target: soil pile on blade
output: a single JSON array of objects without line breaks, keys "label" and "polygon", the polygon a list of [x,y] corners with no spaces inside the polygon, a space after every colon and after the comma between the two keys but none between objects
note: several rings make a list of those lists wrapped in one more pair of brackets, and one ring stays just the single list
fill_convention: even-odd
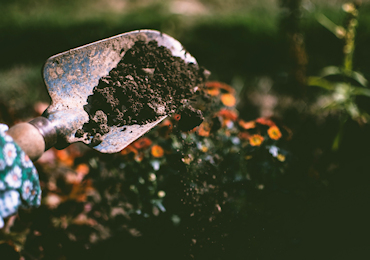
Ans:
[{"label": "soil pile on blade", "polygon": [[155,121],[161,116],[167,115],[176,111],[185,101],[193,96],[196,88],[205,81],[204,70],[199,68],[196,64],[184,62],[181,58],[173,56],[170,50],[163,46],[158,46],[157,41],[151,41],[147,43],[142,41],[137,41],[132,48],[128,49],[116,68],[112,69],[107,76],[101,78],[98,85],[93,90],[93,94],[88,97],[88,104],[84,107],[90,118],[89,122],[76,132],[76,137],[83,137],[86,132],[85,138],[93,137],[93,143],[99,142],[101,136],[109,132],[109,126],[120,126],[138,124],[140,125]]}]

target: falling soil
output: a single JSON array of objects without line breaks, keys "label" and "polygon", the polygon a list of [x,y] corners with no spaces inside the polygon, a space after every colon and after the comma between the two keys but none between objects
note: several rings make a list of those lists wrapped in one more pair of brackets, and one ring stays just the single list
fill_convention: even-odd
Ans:
[{"label": "falling soil", "polygon": [[[158,46],[157,41],[151,41],[147,43],[143,41],[137,41],[132,48],[128,49],[123,57],[116,67],[111,70],[108,75],[101,78],[98,85],[94,87],[93,94],[88,97],[88,103],[84,108],[89,115],[89,121],[85,123],[82,129],[77,130],[76,137],[80,138],[84,136],[88,139],[93,136],[92,144],[95,145],[101,141],[101,136],[109,132],[109,126],[121,126],[137,124],[141,125],[155,121],[162,116],[170,114],[186,106],[185,121],[189,123],[194,127],[202,122],[202,117],[201,112],[196,110],[187,104],[187,100],[194,96],[197,88],[205,81],[205,76],[204,69],[198,67],[198,65],[191,63],[187,63],[179,57],[172,56],[171,50],[163,46]],[[191,115],[194,115],[195,120],[191,123]]]},{"label": "falling soil", "polygon": [[190,107],[184,107],[181,112],[181,117],[178,123],[177,127],[182,131],[189,131],[193,129],[195,127],[199,125],[203,122],[203,116],[201,111],[189,106]]}]

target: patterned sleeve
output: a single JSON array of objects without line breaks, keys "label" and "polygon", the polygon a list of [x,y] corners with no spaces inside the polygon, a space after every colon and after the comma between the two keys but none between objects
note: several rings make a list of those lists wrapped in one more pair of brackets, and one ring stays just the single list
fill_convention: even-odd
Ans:
[{"label": "patterned sleeve", "polygon": [[5,133],[9,128],[5,125],[0,123],[0,228],[2,228],[4,224],[3,218],[15,214],[20,207],[27,208],[40,205],[41,197],[41,192],[38,175],[35,167],[30,159],[14,141],[11,136],[10,136]]}]

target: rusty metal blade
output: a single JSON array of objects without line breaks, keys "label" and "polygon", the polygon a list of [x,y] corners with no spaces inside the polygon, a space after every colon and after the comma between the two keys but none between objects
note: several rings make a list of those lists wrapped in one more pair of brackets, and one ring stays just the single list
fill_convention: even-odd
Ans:
[{"label": "rusty metal blade", "polygon": [[[125,53],[123,50],[127,50],[133,46],[136,41],[141,40],[147,41],[156,40],[160,46],[164,46],[170,49],[173,55],[180,57],[185,61],[189,63],[196,63],[195,58],[185,51],[181,43],[169,36],[158,31],[152,30],[139,30],[122,34],[79,47],[50,57],[46,62],[43,69],[43,74],[44,80],[52,101],[51,104],[44,113],[44,116],[48,118],[57,130],[58,139],[67,143],[82,142],[103,153],[111,153],[118,152],[162,121],[167,116],[164,116],[153,122],[142,125],[133,125],[117,127],[111,125],[109,133],[102,136],[103,140],[99,145],[93,147],[90,140],[75,137],[76,131],[82,127],[84,123],[88,122],[89,117],[83,106],[87,104],[87,99],[89,95],[93,94],[93,88],[97,86],[100,78],[109,74],[109,71],[114,69]],[[125,127],[126,131],[122,131]]]}]

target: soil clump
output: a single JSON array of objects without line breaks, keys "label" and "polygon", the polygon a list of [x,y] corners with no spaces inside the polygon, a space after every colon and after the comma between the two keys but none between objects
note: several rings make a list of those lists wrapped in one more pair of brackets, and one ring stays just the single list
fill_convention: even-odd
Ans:
[{"label": "soil clump", "polygon": [[[82,129],[77,130],[76,137],[80,138],[84,136],[88,139],[93,138],[92,145],[97,145],[101,140],[101,136],[109,132],[109,126],[120,126],[138,124],[140,125],[152,122],[162,116],[170,114],[186,106],[186,111],[193,111],[187,115],[187,121],[191,121],[190,114],[195,115],[197,125],[201,124],[201,112],[194,109],[188,104],[187,100],[193,97],[197,94],[197,89],[201,89],[207,75],[204,69],[193,63],[187,63],[179,57],[173,56],[171,50],[163,46],[158,46],[157,41],[151,41],[147,43],[143,41],[137,41],[132,48],[128,49],[123,57],[116,67],[111,70],[108,75],[101,78],[98,85],[94,87],[93,94],[88,97],[88,104],[84,106],[85,111],[89,114],[89,121],[85,123]],[[195,121],[190,124],[194,125]]]},{"label": "soil clump", "polygon": [[194,108],[190,106],[187,106],[182,109],[181,113],[181,117],[179,121],[177,126],[180,131],[185,131],[183,132],[189,131],[198,126],[203,122],[203,116],[201,111]]}]

